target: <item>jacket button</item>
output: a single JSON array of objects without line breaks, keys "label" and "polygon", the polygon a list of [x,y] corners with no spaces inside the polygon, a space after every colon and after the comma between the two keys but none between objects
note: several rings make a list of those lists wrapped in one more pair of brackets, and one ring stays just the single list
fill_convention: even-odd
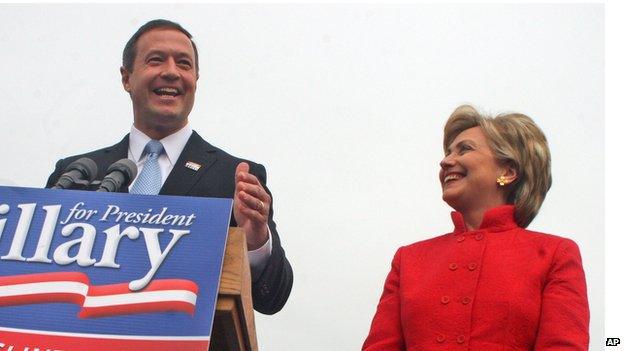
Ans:
[{"label": "jacket button", "polygon": [[447,296],[442,296],[441,301],[442,304],[448,304],[450,302],[450,298]]},{"label": "jacket button", "polygon": [[443,335],[439,335],[436,337],[436,341],[439,343],[443,343],[445,341],[445,337]]},{"label": "jacket button", "polygon": [[479,240],[478,241],[483,239],[483,237],[484,237],[482,233],[479,233],[475,235],[475,240]]},{"label": "jacket button", "polygon": [[458,236],[456,240],[458,241],[456,242],[461,242],[465,240],[465,236],[461,235],[463,236]]},{"label": "jacket button", "polygon": [[457,269],[458,267],[459,266],[455,263],[450,263],[449,265],[449,269],[453,271]]},{"label": "jacket button", "polygon": [[468,269],[472,271],[476,269],[477,268],[477,264],[473,262],[468,265]]},{"label": "jacket button", "polygon": [[457,343],[460,344],[464,343],[465,339],[465,336],[463,335],[459,335],[456,340]]},{"label": "jacket button", "polygon": [[470,303],[470,301],[471,301],[469,297],[466,297],[462,298],[462,304],[466,305]]}]

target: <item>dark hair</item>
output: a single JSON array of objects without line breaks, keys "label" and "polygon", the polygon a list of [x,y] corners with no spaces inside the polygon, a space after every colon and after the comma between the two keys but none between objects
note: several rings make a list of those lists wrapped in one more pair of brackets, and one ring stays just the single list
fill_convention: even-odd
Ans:
[{"label": "dark hair", "polygon": [[128,41],[124,47],[122,59],[122,66],[131,73],[133,70],[133,65],[136,58],[137,51],[136,50],[136,46],[139,39],[142,35],[151,30],[161,28],[178,30],[188,37],[191,42],[194,51],[195,59],[195,69],[197,74],[199,72],[198,53],[197,47],[192,39],[192,35],[178,23],[163,19],[156,19],[148,22],[141,26]]}]

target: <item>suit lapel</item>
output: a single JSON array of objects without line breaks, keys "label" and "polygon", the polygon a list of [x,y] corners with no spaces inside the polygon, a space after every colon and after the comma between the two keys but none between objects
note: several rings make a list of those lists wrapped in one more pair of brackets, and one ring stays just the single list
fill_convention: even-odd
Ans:
[{"label": "suit lapel", "polygon": [[205,141],[194,131],[193,132],[171,172],[162,187],[159,194],[164,195],[186,195],[197,182],[210,168],[216,161],[215,148]]}]

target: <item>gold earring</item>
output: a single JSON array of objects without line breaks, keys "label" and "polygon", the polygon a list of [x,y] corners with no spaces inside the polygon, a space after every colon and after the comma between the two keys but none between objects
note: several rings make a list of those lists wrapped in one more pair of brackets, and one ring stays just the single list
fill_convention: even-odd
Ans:
[{"label": "gold earring", "polygon": [[505,177],[501,175],[502,176],[499,176],[496,180],[496,181],[499,185],[500,186],[505,186],[507,182],[506,178]]}]

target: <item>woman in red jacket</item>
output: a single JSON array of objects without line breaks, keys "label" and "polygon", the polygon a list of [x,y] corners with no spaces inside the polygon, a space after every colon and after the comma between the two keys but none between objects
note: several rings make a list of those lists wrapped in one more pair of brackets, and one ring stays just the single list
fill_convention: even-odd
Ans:
[{"label": "woman in red jacket", "polygon": [[525,229],[537,213],[551,185],[550,154],[545,136],[530,118],[521,114],[500,115],[494,118],[481,116],[472,106],[460,106],[451,115],[444,128],[444,146],[445,156],[441,162],[440,178],[443,199],[455,210],[451,215],[454,226],[453,232],[400,248],[395,255],[363,350],[479,350],[587,350],[589,314],[585,279],[578,247],[572,240]]}]

